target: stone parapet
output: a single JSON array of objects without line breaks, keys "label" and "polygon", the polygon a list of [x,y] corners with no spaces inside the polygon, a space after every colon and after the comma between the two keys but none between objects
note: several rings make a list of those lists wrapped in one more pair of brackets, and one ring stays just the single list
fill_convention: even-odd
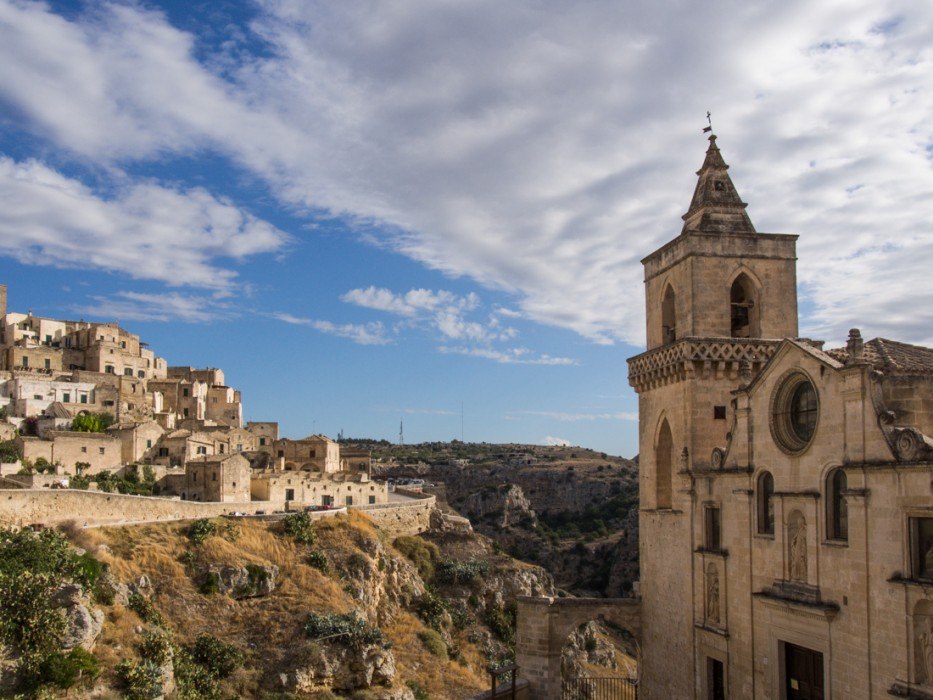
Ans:
[{"label": "stone parapet", "polygon": [[638,392],[695,377],[733,375],[737,380],[743,362],[747,362],[752,375],[758,372],[774,353],[781,342],[780,340],[751,339],[723,337],[686,337],[669,344],[653,349],[629,359],[629,384]]}]

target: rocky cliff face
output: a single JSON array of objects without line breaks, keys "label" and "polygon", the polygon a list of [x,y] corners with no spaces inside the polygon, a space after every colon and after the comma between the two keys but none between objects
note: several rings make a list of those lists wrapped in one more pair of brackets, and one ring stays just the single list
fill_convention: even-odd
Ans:
[{"label": "rocky cliff face", "polygon": [[626,460],[599,455],[587,451],[569,452],[567,448],[558,448],[559,460],[545,448],[507,446],[510,453],[537,450],[535,464],[511,465],[505,460],[488,460],[480,464],[397,465],[384,471],[382,475],[419,476],[439,486],[430,490],[471,521],[477,531],[490,537],[512,556],[541,566],[553,575],[557,586],[574,594],[619,597],[630,595],[638,570],[637,464]]}]

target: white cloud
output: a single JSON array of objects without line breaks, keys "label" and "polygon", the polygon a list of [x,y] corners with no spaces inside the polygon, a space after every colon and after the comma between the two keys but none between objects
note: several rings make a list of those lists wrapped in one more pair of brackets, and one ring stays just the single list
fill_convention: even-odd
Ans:
[{"label": "white cloud", "polygon": [[578,364],[575,359],[564,357],[555,357],[545,354],[538,355],[523,347],[500,350],[483,347],[443,346],[438,347],[442,353],[457,354],[493,360],[501,364],[520,364],[553,366],[574,365]]},{"label": "white cloud", "polygon": [[110,297],[98,296],[91,297],[95,303],[73,307],[75,312],[93,318],[123,321],[146,321],[204,323],[232,318],[239,315],[233,305],[213,297],[183,295],[178,293],[158,294],[149,294],[121,291]]},{"label": "white cloud", "polygon": [[390,343],[391,339],[386,336],[385,328],[381,323],[353,324],[335,324],[331,322],[322,320],[313,320],[309,324],[318,331],[331,335],[347,338],[358,344],[365,345],[385,345]]},{"label": "white cloud", "polygon": [[519,334],[513,327],[503,327],[494,312],[485,323],[466,319],[464,315],[480,308],[480,298],[474,293],[460,296],[446,290],[413,289],[403,294],[395,293],[388,289],[371,286],[364,289],[353,289],[342,295],[341,299],[348,303],[401,316],[409,320],[411,325],[419,325],[436,331],[444,340],[454,340],[481,345],[483,353],[473,352],[467,353],[494,359],[507,356],[501,352],[493,351],[489,346],[494,343],[512,340]]},{"label": "white cloud", "polygon": [[563,438],[548,436],[543,439],[541,443],[546,446],[571,446],[572,444],[570,441]]},{"label": "white cloud", "polygon": [[[855,0],[844,5],[795,1],[743,5],[650,3],[479,0],[466,4],[406,0],[390,3],[306,3],[293,0],[264,0],[251,27],[267,43],[266,52],[226,66],[222,77],[193,57],[194,38],[170,26],[162,15],[134,5],[109,5],[69,22],[38,3],[0,2],[0,93],[43,136],[104,166],[212,149],[264,179],[284,203],[350,216],[393,248],[436,269],[514,293],[522,316],[574,330],[598,342],[643,339],[640,257],[678,233],[704,147],[697,130],[710,107],[724,153],[758,230],[800,232],[800,279],[815,311],[807,325],[836,334],[849,325],[875,326],[904,340],[927,340],[933,293],[925,272],[909,279],[911,315],[902,312],[901,281],[933,254],[930,147],[933,142],[933,7],[908,0]],[[877,294],[860,304],[869,283]]]},{"label": "white cloud", "polygon": [[86,185],[33,160],[18,162],[0,155],[0,198],[5,204],[0,210],[0,253],[29,264],[119,271],[134,278],[156,280],[172,286],[192,286],[229,294],[236,285],[236,272],[220,265],[217,258],[241,259],[253,255],[281,250],[289,238],[283,232],[199,188],[177,190],[145,182],[121,188],[112,198],[99,197]]}]

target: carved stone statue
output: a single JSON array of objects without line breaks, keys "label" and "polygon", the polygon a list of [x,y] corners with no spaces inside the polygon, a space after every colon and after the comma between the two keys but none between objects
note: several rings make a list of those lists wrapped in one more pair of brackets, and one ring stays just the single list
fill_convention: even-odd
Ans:
[{"label": "carved stone statue", "polygon": [[806,539],[807,533],[806,521],[801,514],[795,513],[796,517],[791,520],[788,531],[790,542],[790,578],[795,581],[806,582],[807,578],[807,543]]},{"label": "carved stone statue", "polygon": [[720,620],[720,599],[718,570],[714,564],[710,564],[706,573],[706,602],[707,620],[718,623]]},{"label": "carved stone statue", "polygon": [[927,631],[919,635],[922,659],[923,661],[923,674],[924,672],[923,682],[929,685],[933,683],[933,632]]}]

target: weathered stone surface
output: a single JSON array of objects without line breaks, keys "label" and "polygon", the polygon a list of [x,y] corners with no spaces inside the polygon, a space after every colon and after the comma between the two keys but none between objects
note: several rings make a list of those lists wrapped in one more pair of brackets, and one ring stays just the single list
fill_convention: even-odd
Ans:
[{"label": "weathered stone surface", "polygon": [[84,592],[82,586],[75,584],[66,584],[59,588],[54,595],[53,601],[56,606],[62,608],[66,624],[64,633],[61,639],[62,649],[69,650],[79,646],[87,650],[92,650],[101,633],[104,619],[103,611],[93,607],[89,598]]},{"label": "weathered stone surface", "polygon": [[248,565],[244,566],[210,566],[206,572],[205,576],[216,576],[218,591],[235,599],[242,599],[265,596],[270,594],[275,590],[278,573],[278,567],[274,565],[265,566],[255,565]]},{"label": "weathered stone surface", "polygon": [[352,690],[377,686],[391,686],[396,674],[395,660],[392,652],[379,645],[349,646],[331,642],[321,642],[312,645],[306,663],[293,671],[282,675],[281,679],[284,687],[292,692],[307,692],[318,687],[325,686],[340,690]]}]

